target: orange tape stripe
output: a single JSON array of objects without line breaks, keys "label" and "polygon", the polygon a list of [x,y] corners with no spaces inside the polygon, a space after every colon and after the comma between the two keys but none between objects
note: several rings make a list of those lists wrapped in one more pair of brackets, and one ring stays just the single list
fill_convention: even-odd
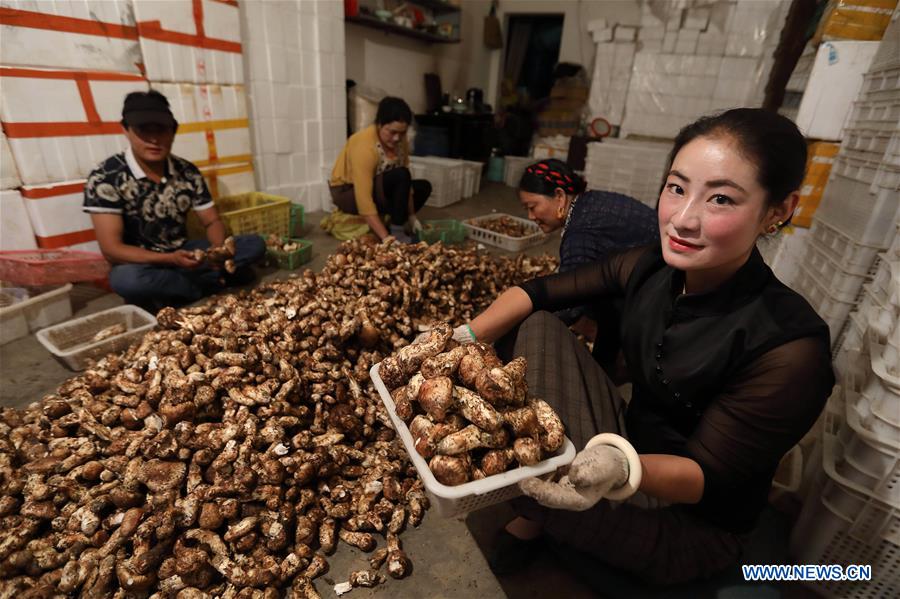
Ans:
[{"label": "orange tape stripe", "polygon": [[146,79],[140,75],[121,73],[97,71],[64,71],[44,70],[16,67],[0,66],[0,77],[21,77],[26,78],[71,80],[76,81],[80,79],[96,81],[146,81]]},{"label": "orange tape stripe", "polygon": [[62,185],[58,185],[42,187],[36,187],[22,188],[20,191],[23,197],[30,199],[38,199],[66,195],[83,192],[85,183],[84,181]]},{"label": "orange tape stripe", "polygon": [[238,7],[238,1],[236,0],[211,0],[213,1],[228,5],[235,7]]},{"label": "orange tape stripe", "polygon": [[4,122],[1,127],[9,139],[78,136],[107,135],[123,133],[119,122],[54,122],[32,123],[10,123]]},{"label": "orange tape stripe", "polygon": [[218,181],[216,173],[212,173],[206,176],[208,188],[213,199],[217,199],[219,196]]},{"label": "orange tape stripe", "polygon": [[194,122],[179,124],[178,134],[201,132],[249,127],[249,120],[245,118],[239,119],[228,119],[205,121]]},{"label": "orange tape stripe", "polygon": [[252,154],[242,154],[240,155],[224,156],[220,157],[214,162],[210,160],[204,160],[192,161],[194,165],[199,168],[213,165],[214,164],[225,164],[244,163],[252,160]]},{"label": "orange tape stripe", "polygon": [[136,27],[76,18],[2,7],[0,11],[0,24],[18,27],[39,29],[132,40],[138,40],[138,31]]},{"label": "orange tape stripe", "polygon": [[138,30],[141,37],[158,41],[176,44],[235,53],[241,53],[242,47],[240,43],[171,31],[162,29],[160,21],[143,21],[138,23]]},{"label": "orange tape stripe", "polygon": [[194,21],[195,21],[196,33],[198,37],[205,38],[205,32],[203,22],[203,9],[202,0],[193,0],[192,5],[192,9]]},{"label": "orange tape stripe", "polygon": [[85,78],[80,77],[76,79],[76,83],[78,90],[86,116],[88,122],[95,123],[100,123],[102,120],[96,107],[92,94],[89,81]]},{"label": "orange tape stripe", "polygon": [[241,165],[229,167],[208,169],[201,172],[203,175],[208,177],[213,176],[222,176],[244,172],[253,172],[253,168],[252,164],[247,164],[245,165]]},{"label": "orange tape stripe", "polygon": [[95,229],[90,229],[46,237],[36,236],[37,246],[42,249],[54,249],[92,241],[96,240]]}]

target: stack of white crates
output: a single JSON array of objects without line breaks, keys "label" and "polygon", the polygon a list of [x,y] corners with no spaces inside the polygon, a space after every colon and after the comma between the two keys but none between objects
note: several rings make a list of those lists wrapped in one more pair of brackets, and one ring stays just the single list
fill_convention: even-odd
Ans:
[{"label": "stack of white crates", "polygon": [[458,202],[463,198],[467,169],[463,161],[433,156],[421,157],[415,156],[410,159],[411,174],[414,179],[426,179],[432,184],[432,193],[425,205],[434,207],[445,207]]},{"label": "stack of white crates", "polygon": [[702,115],[729,108],[761,105],[763,91],[774,61],[774,50],[791,3],[786,0],[739,0],[732,2],[643,2],[641,8],[641,24],[638,34],[639,43],[629,81],[625,115],[622,127],[624,134],[674,138],[680,128]]},{"label": "stack of white crates", "polygon": [[876,258],[896,241],[896,224],[900,219],[900,87],[900,56],[887,54],[897,47],[893,40],[900,32],[900,22],[895,21],[885,34],[885,39],[872,61],[843,132],[843,139],[820,204],[815,214],[808,244],[794,287],[806,297],[828,323],[835,345],[850,324],[848,315],[861,299],[861,288],[876,275]]},{"label": "stack of white crates", "polygon": [[797,563],[867,564],[872,566],[872,580],[867,582],[832,581],[811,583],[827,596],[853,598],[888,596],[900,588],[900,323],[900,237],[895,237],[893,246],[880,256],[872,283],[866,285],[859,306],[850,316],[850,328],[837,355],[838,379],[837,391],[829,401],[822,433],[822,472],[804,507],[792,537],[792,554]]},{"label": "stack of white crates", "polygon": [[634,198],[651,207],[656,206],[668,161],[668,156],[671,149],[671,144],[620,139],[610,139],[600,143],[589,143],[584,173],[588,189],[593,189],[617,192]]}]

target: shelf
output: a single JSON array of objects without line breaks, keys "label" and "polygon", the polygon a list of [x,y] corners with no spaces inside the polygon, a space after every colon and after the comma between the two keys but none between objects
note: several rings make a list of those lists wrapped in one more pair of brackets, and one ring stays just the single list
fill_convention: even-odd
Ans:
[{"label": "shelf", "polygon": [[[397,34],[432,43],[460,43],[460,38],[450,38],[435,34],[425,32],[383,21],[377,18],[360,14],[355,16],[345,16],[347,22],[382,30],[388,32]],[[436,3],[443,4],[435,0],[431,0]]]},{"label": "shelf", "polygon": [[441,0],[409,0],[410,3],[421,7],[431,9],[435,14],[444,13],[456,13],[461,12],[461,8],[450,4]]}]

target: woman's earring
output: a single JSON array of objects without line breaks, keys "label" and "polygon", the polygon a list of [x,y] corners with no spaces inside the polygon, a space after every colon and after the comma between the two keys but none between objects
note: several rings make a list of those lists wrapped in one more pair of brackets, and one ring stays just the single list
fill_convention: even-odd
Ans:
[{"label": "woman's earring", "polygon": [[781,227],[783,225],[783,221],[780,221],[780,220],[775,223],[771,224],[767,229],[768,234],[773,234],[777,232]]}]

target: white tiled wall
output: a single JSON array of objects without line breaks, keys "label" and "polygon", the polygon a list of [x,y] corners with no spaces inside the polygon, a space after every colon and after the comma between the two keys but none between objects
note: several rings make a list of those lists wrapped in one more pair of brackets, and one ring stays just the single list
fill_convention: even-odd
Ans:
[{"label": "white tiled wall", "polygon": [[241,3],[244,49],[255,163],[260,190],[289,197],[309,210],[328,210],[331,204],[322,167],[330,169],[346,138],[345,66],[343,4],[342,0],[281,0],[277,1]]}]

